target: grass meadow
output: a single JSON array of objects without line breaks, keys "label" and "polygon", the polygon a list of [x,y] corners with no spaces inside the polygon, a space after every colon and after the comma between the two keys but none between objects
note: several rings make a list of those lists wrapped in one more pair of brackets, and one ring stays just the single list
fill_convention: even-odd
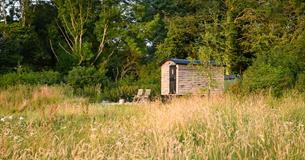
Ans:
[{"label": "grass meadow", "polygon": [[158,101],[145,104],[113,106],[104,106],[100,104],[91,104],[87,99],[73,96],[69,87],[61,86],[16,86],[0,90],[0,159],[128,159],[266,159],[305,159],[305,96],[295,93],[287,93],[281,98],[274,98],[268,95],[258,94],[240,97],[229,95],[220,95],[209,98],[201,97],[186,97],[174,99],[169,103],[164,104]]}]

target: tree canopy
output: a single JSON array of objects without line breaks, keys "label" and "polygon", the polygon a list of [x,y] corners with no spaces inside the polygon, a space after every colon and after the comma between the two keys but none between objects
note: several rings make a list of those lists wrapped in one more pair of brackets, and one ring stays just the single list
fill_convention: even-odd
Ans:
[{"label": "tree canopy", "polygon": [[[13,71],[19,66],[35,71],[48,70],[56,70],[65,74],[75,67],[93,67],[98,70],[102,70],[108,80],[116,82],[123,81],[144,81],[150,83],[158,83],[159,71],[158,63],[167,58],[189,58],[205,60],[213,59],[218,63],[226,66],[226,74],[245,74],[246,82],[250,81],[249,77],[275,70],[290,71],[288,75],[293,75],[294,84],[305,70],[304,60],[305,18],[305,2],[298,0],[289,0],[285,1],[275,0],[164,0],[91,0],[2,0],[0,10],[0,73],[5,73]],[[260,67],[265,70],[259,71]]]}]

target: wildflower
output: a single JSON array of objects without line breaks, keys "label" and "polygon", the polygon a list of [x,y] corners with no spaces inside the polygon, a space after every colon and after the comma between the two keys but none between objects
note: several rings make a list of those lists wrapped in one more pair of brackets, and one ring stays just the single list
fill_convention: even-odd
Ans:
[{"label": "wildflower", "polygon": [[21,116],[19,119],[20,121],[24,120],[24,117]]},{"label": "wildflower", "polygon": [[123,146],[122,145],[122,143],[118,141],[117,143],[116,141],[116,145],[119,147]]},{"label": "wildflower", "polygon": [[16,142],[19,138],[19,136],[15,136],[14,139]]},{"label": "wildflower", "polygon": [[2,120],[0,121],[5,122],[5,117],[4,117],[0,119]]},{"label": "wildflower", "polygon": [[10,120],[14,119],[13,118],[12,114],[11,116],[8,116],[9,121]]}]

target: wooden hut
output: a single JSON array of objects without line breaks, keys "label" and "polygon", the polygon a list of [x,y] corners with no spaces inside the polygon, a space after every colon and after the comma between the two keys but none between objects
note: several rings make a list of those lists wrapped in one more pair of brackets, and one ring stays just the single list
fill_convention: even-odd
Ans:
[{"label": "wooden hut", "polygon": [[[218,66],[214,63],[210,62],[210,65],[203,65],[200,61],[196,60],[191,62],[191,61],[184,59],[169,59],[162,62],[161,71],[161,95],[203,95],[207,93],[209,87],[211,93],[218,93],[224,91],[224,67]],[[212,81],[210,80],[210,88],[209,84],[208,73],[212,76]],[[204,68],[204,66],[209,66],[208,68]]]}]

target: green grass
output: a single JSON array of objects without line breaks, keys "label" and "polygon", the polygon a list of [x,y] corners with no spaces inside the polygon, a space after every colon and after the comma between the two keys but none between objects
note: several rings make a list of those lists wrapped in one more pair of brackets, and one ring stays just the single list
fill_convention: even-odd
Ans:
[{"label": "green grass", "polygon": [[[214,97],[209,100],[205,98],[182,98],[173,100],[171,104],[163,104],[156,102],[148,104],[129,106],[103,106],[99,104],[90,104],[86,99],[74,96],[68,92],[69,88],[60,86],[49,87],[43,86],[19,86],[0,91],[1,120],[0,125],[0,159],[305,159],[305,105],[303,96],[291,93],[279,99],[261,95],[254,95],[246,97],[237,97],[226,95]],[[24,100],[28,101],[25,107],[20,108]]]}]

